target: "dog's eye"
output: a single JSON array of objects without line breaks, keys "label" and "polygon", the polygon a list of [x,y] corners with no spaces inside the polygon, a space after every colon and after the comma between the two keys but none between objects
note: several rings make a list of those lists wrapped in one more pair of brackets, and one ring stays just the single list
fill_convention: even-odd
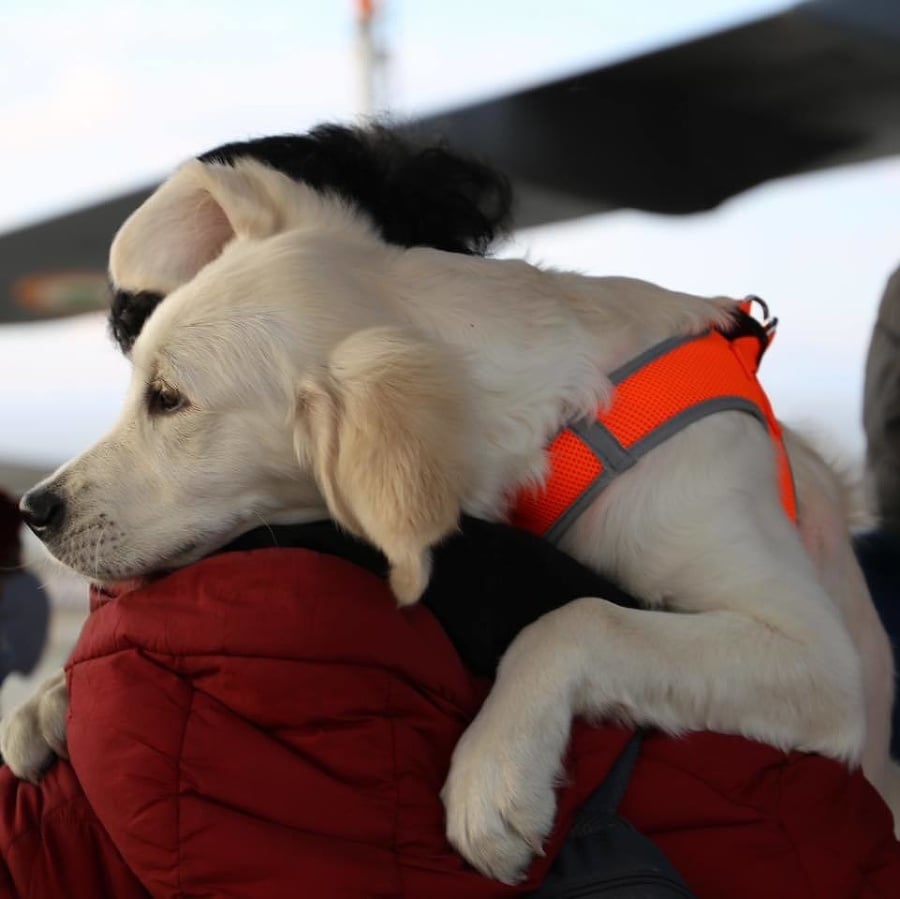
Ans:
[{"label": "dog's eye", "polygon": [[170,414],[184,408],[188,405],[188,401],[178,390],[163,382],[154,382],[149,385],[147,395],[148,412],[155,415]]}]

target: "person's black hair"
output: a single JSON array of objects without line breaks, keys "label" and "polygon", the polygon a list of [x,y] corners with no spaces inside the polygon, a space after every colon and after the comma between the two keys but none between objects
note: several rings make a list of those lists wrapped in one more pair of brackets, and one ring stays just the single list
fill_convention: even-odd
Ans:
[{"label": "person's black hair", "polygon": [[254,158],[298,181],[302,181],[318,190],[334,193],[366,213],[386,242],[404,247],[425,246],[453,252],[483,255],[510,224],[511,192],[508,180],[488,165],[454,151],[439,142],[427,143],[408,137],[396,129],[383,126],[353,127],[324,123],[304,135],[281,135],[223,145],[199,156],[200,161],[230,164],[243,157]]}]

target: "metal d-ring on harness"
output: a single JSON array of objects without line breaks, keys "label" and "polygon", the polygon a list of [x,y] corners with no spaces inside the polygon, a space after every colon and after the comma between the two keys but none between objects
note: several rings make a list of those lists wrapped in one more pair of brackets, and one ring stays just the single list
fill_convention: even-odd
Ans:
[{"label": "metal d-ring on harness", "polygon": [[[585,508],[618,476],[633,466],[645,454],[688,425],[708,415],[724,411],[740,410],[756,417],[769,432],[777,457],[779,488],[785,513],[796,523],[797,512],[793,481],[783,440],[782,429],[756,376],[759,362],[774,337],[777,319],[770,317],[767,304],[758,297],[751,296],[736,304],[736,313],[730,327],[722,330],[713,328],[701,334],[671,337],[642,353],[609,375],[615,389],[611,406],[598,410],[595,418],[578,421],[561,431],[548,448],[549,477],[541,488],[523,490],[516,499],[511,523],[557,543]],[[764,317],[762,323],[751,316],[754,304],[759,306]]]}]

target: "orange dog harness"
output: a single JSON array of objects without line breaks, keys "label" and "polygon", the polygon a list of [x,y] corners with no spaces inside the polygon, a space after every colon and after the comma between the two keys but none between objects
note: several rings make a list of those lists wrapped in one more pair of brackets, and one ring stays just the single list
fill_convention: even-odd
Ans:
[{"label": "orange dog harness", "polygon": [[[557,542],[588,504],[620,474],[632,467],[643,455],[686,426],[712,413],[737,410],[756,416],[767,429],[775,447],[781,499],[786,513],[796,523],[797,511],[793,481],[780,425],[756,376],[761,358],[774,336],[777,319],[770,319],[764,302],[753,296],[738,304],[739,314],[728,332],[712,329],[700,335],[666,339],[622,366],[609,377],[616,389],[610,407],[599,410],[595,420],[582,420],[561,431],[548,448],[549,475],[541,488],[525,488],[517,496],[511,521],[514,525]],[[750,315],[754,301],[761,305],[765,320],[762,324]]]}]

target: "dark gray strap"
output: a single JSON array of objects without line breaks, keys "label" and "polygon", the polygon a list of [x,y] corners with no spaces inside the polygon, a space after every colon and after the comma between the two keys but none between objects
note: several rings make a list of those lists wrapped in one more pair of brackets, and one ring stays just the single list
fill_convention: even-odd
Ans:
[{"label": "dark gray strap", "polygon": [[639,729],[630,739],[605,779],[582,806],[570,832],[572,836],[578,837],[594,833],[606,826],[616,817],[617,811],[627,789],[643,741],[644,731]]}]

